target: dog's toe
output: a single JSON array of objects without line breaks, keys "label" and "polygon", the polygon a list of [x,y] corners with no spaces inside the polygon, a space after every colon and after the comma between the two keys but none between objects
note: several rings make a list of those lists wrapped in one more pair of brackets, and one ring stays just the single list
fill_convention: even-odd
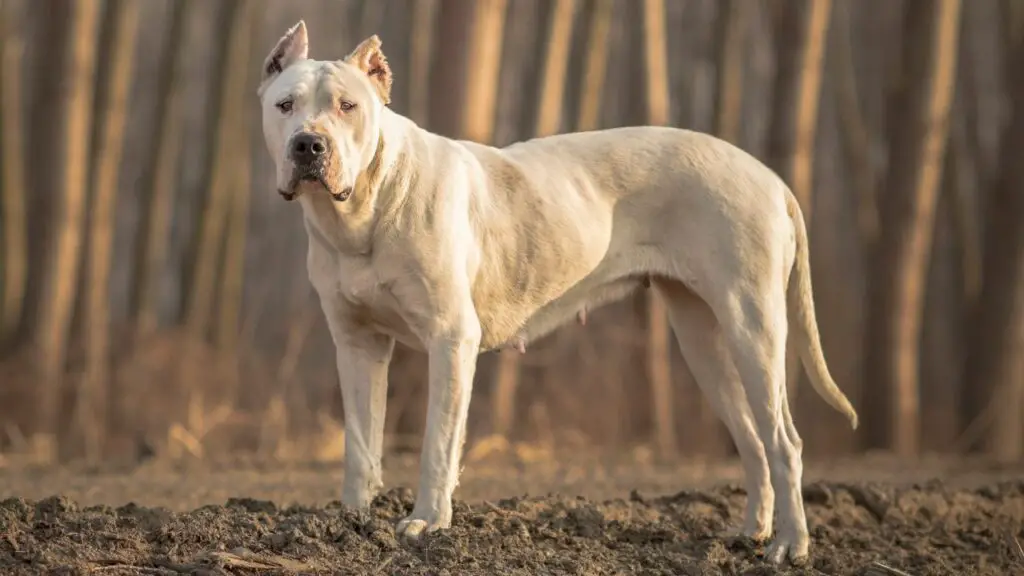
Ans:
[{"label": "dog's toe", "polygon": [[787,559],[790,564],[796,566],[803,565],[808,560],[809,554],[809,538],[805,535],[795,534],[791,537],[777,536],[775,540],[770,543],[765,552],[765,560],[771,564],[782,565]]},{"label": "dog's toe", "polygon": [[432,523],[427,520],[410,516],[400,521],[396,528],[396,535],[401,538],[413,542],[420,540],[424,534],[428,534],[443,528],[441,524],[436,522]]}]

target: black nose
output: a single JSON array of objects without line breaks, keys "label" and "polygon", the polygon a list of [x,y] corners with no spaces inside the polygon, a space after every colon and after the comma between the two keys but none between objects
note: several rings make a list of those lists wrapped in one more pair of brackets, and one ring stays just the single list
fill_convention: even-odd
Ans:
[{"label": "black nose", "polygon": [[297,135],[292,139],[291,150],[291,154],[293,161],[300,165],[308,165],[312,164],[321,158],[327,150],[326,139],[322,136],[315,133],[305,132]]}]

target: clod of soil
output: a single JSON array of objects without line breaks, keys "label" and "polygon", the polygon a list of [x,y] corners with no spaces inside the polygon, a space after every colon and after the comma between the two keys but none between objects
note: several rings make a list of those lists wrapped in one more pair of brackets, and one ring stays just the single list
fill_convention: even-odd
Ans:
[{"label": "clod of soil", "polygon": [[277,507],[273,503],[242,498],[181,513],[137,506],[81,508],[60,495],[33,502],[14,497],[0,502],[0,573],[7,574],[459,574],[588,574],[705,575],[841,574],[862,576],[997,575],[1024,574],[1024,553],[1018,544],[1024,536],[1024,482],[993,483],[977,490],[952,490],[937,482],[897,489],[883,484],[814,483],[805,488],[812,539],[811,558],[805,566],[776,568],[761,562],[759,544],[725,535],[741,518],[746,494],[732,486],[647,499],[634,491],[630,498],[601,502],[558,496],[505,499],[474,504],[456,503],[452,529],[429,535],[416,546],[396,540],[394,524],[413,507],[411,491],[396,488],[376,498],[370,511],[359,513],[334,502],[323,507]]}]

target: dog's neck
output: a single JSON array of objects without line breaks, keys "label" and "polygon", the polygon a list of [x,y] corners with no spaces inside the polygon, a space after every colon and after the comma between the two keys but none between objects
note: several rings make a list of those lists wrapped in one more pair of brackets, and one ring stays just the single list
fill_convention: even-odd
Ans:
[{"label": "dog's neck", "polygon": [[317,241],[325,243],[334,251],[354,256],[369,256],[373,251],[373,245],[379,222],[383,215],[395,210],[404,202],[408,189],[404,184],[403,168],[409,164],[407,139],[412,132],[404,125],[412,122],[387,108],[382,108],[379,121],[379,136],[375,152],[369,164],[359,175],[350,198],[344,202],[337,202],[326,194],[304,194],[299,197],[307,227]]}]

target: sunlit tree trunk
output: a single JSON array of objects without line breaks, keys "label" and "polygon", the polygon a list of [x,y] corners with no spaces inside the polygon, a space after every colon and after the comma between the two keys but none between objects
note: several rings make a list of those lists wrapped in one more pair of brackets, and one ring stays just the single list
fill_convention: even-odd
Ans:
[{"label": "sunlit tree trunk", "polygon": [[870,446],[890,448],[900,455],[913,455],[919,446],[919,354],[925,282],[933,233],[936,199],[940,185],[948,132],[948,116],[954,92],[961,0],[908,0],[904,14],[905,36],[902,82],[898,88],[896,106],[889,118],[890,154],[885,203],[882,209],[880,239],[876,248],[877,273],[872,276],[865,345],[867,354],[863,428]]},{"label": "sunlit tree trunk", "polygon": [[614,0],[595,0],[590,16],[586,42],[586,53],[584,58],[581,97],[576,126],[576,131],[591,131],[599,128],[601,106],[603,101],[602,95],[605,88],[607,72]]},{"label": "sunlit tree trunk", "polygon": [[[716,136],[738,146],[742,135],[743,91],[749,32],[748,28],[753,4],[744,0],[722,0],[718,5],[715,42],[716,58],[716,73],[715,77],[713,129]],[[698,428],[706,436],[700,443],[703,450],[710,455],[730,454],[734,448],[727,429],[724,424],[715,414],[708,399],[702,397]]]},{"label": "sunlit tree trunk", "polygon": [[96,32],[100,3],[93,0],[80,0],[69,5],[69,35],[61,72],[65,78],[59,100],[59,108],[53,112],[60,115],[59,128],[51,142],[56,148],[53,169],[59,172],[57,197],[54,205],[56,216],[49,226],[52,236],[39,313],[34,329],[39,371],[39,428],[47,433],[57,433],[62,385],[79,273],[81,244],[83,240],[88,173],[93,81],[96,61]]},{"label": "sunlit tree trunk", "polygon": [[[777,67],[770,124],[768,132],[767,162],[789,186],[799,203],[809,229],[812,212],[814,150],[817,131],[819,101],[827,33],[829,26],[832,0],[792,0],[785,3],[778,15],[778,25],[776,29]],[[790,402],[795,404],[803,371],[796,350],[787,350],[786,378]]]},{"label": "sunlit tree trunk", "polygon": [[196,0],[176,0],[171,3],[168,37],[157,76],[157,125],[153,140],[155,146],[147,157],[142,179],[141,202],[142,223],[139,228],[140,237],[136,243],[134,255],[135,270],[130,297],[130,314],[134,321],[135,337],[142,337],[153,332],[158,326],[159,311],[160,279],[168,248],[170,226],[173,214],[174,189],[178,181],[178,162],[182,148],[183,124],[180,120],[184,87],[185,41],[189,16],[201,3]]},{"label": "sunlit tree trunk", "polygon": [[437,8],[437,0],[413,0],[411,51],[409,61],[409,117],[420,126],[424,127],[428,126],[428,117],[430,102],[430,68],[434,38],[435,22],[435,15]]},{"label": "sunlit tree trunk", "polygon": [[0,132],[0,225],[0,280],[0,347],[12,340],[22,320],[24,300],[28,277],[28,245],[24,153],[25,142],[23,117],[25,113],[22,103],[23,76],[22,57],[25,40],[18,30],[19,19],[15,19],[13,4],[8,1],[0,5],[0,72]]},{"label": "sunlit tree trunk", "polygon": [[470,34],[477,5],[474,0],[437,0],[439,4],[437,19],[437,33],[436,54],[429,79],[431,97],[428,103],[430,130],[448,137],[462,137],[462,131],[464,103],[469,97],[466,87],[468,80],[468,49],[470,45]]},{"label": "sunlit tree trunk", "polygon": [[[507,0],[479,0],[467,9],[453,5],[448,9],[467,14],[464,26],[468,26],[464,58],[464,68],[459,76],[465,84],[462,99],[458,105],[462,110],[458,135],[471,140],[489,143],[494,138],[495,122],[495,107],[498,101],[498,75],[501,70],[502,43],[504,36]],[[495,434],[507,435],[512,423],[512,407],[515,400],[515,386],[518,378],[519,362],[511,348],[500,352],[493,397],[493,430]],[[439,89],[432,91],[436,97],[452,88]],[[441,55],[445,56],[452,53],[442,50]],[[449,106],[454,106],[455,102],[451,100]]]},{"label": "sunlit tree trunk", "polygon": [[245,22],[249,8],[244,0],[228,0],[221,8],[217,30],[223,34],[211,72],[214,108],[210,132],[208,136],[210,161],[206,168],[204,203],[198,219],[198,233],[191,250],[192,266],[188,277],[187,296],[184,309],[185,342],[177,380],[188,401],[187,426],[189,430],[203,429],[206,412],[204,392],[196,385],[199,376],[198,349],[207,338],[213,319],[213,307],[217,293],[218,268],[222,263],[221,254],[232,203],[233,183],[236,173],[233,160],[236,149],[237,136],[234,131],[238,124],[242,108],[236,103],[245,101],[246,91],[253,88],[246,85],[250,60],[248,49],[248,30]]},{"label": "sunlit tree trunk", "polygon": [[[245,269],[245,253],[251,191],[252,151],[249,116],[245,108],[234,113],[232,132],[232,141],[238,143],[231,146],[230,157],[226,158],[228,165],[225,169],[228,188],[226,192],[229,198],[224,259],[219,286],[217,309],[218,316],[214,336],[217,344],[223,351],[234,351],[238,343],[243,295],[243,285]],[[262,10],[263,0],[248,0],[242,8],[241,22],[231,57],[238,62],[247,62],[235,84],[227,88],[235,99],[244,99],[247,87],[251,87],[255,80],[252,53],[253,20]]]},{"label": "sunlit tree trunk", "polygon": [[210,150],[205,179],[205,195],[201,211],[198,216],[198,233],[191,252],[192,263],[188,280],[184,313],[184,322],[191,339],[203,340],[210,329],[215,298],[218,267],[221,262],[222,245],[231,203],[231,181],[234,175],[232,163],[236,138],[233,132],[240,107],[236,104],[244,99],[244,85],[249,58],[245,48],[247,44],[244,20],[246,10],[241,0],[227,0],[222,7],[218,29],[221,33],[215,64],[211,68],[211,81],[213,108],[208,139]]},{"label": "sunlit tree trunk", "polygon": [[85,271],[84,343],[86,350],[86,366],[76,405],[76,422],[83,441],[87,459],[94,461],[100,457],[106,420],[107,388],[110,377],[110,275],[115,225],[115,211],[127,115],[129,91],[133,74],[140,6],[136,0],[107,0],[104,9],[94,115],[94,148],[91,175],[91,199],[88,238],[89,251]]},{"label": "sunlit tree trunk", "polygon": [[[668,317],[664,304],[652,290],[647,294],[648,312],[647,369],[652,389],[652,407],[654,418],[656,449],[661,457],[669,458],[676,453],[676,441],[671,379]],[[668,125],[670,120],[670,101],[664,0],[644,0],[643,15],[647,122],[652,125]]]},{"label": "sunlit tree trunk", "polygon": [[1004,7],[1003,17],[1017,33],[1007,41],[1011,48],[1007,57],[1011,64],[1007,69],[1011,106],[1011,118],[1002,135],[1000,169],[988,210],[982,281],[975,316],[975,326],[970,343],[965,373],[963,398],[965,422],[969,425],[977,423],[983,426],[979,440],[972,443],[971,449],[984,451],[997,460],[1007,462],[1018,461],[1024,454],[1024,295],[1024,165],[1019,158],[1024,145],[1024,43],[1019,32],[1024,29],[1024,14],[1007,3]]},{"label": "sunlit tree trunk", "polygon": [[[576,4],[575,0],[553,0],[549,14],[545,57],[542,70],[537,121],[534,131],[536,137],[557,134],[561,129],[567,71]],[[508,436],[515,415],[516,393],[520,376],[520,368],[516,350],[501,351],[496,375],[495,393],[493,397],[494,433]]]},{"label": "sunlit tree trunk", "polygon": [[714,131],[716,136],[738,145],[741,133],[744,74],[746,60],[747,30],[752,4],[744,0],[722,0],[718,3],[717,30],[716,41],[717,63],[716,92],[714,114]]},{"label": "sunlit tree trunk", "polygon": [[768,144],[769,165],[787,182],[800,204],[805,218],[809,221],[811,214],[813,158],[827,33],[829,26],[832,0],[791,0],[784,5],[777,37],[778,51],[778,63]]},{"label": "sunlit tree trunk", "polygon": [[843,152],[847,159],[857,208],[857,221],[863,244],[869,254],[877,238],[879,229],[879,218],[876,197],[877,184],[874,166],[871,157],[871,137],[860,101],[853,55],[849,6],[850,0],[840,0],[835,7],[835,24],[832,32],[828,59],[834,79],[833,83],[840,129],[840,140]]},{"label": "sunlit tree trunk", "polygon": [[493,137],[495,110],[497,99],[497,91],[507,0],[476,0],[467,51],[465,98],[462,110],[462,137],[479,142],[490,143]]}]

